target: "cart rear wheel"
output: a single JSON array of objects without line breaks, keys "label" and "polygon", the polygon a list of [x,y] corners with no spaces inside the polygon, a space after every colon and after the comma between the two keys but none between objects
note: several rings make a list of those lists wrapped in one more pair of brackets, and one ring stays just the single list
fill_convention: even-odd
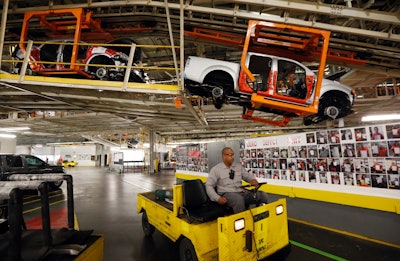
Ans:
[{"label": "cart rear wheel", "polygon": [[180,243],[179,250],[180,261],[198,261],[198,259],[193,245],[191,241],[187,238],[183,238]]},{"label": "cart rear wheel", "polygon": [[142,228],[145,235],[146,236],[150,237],[155,231],[155,227],[149,223],[147,215],[145,211],[144,211],[142,215]]}]

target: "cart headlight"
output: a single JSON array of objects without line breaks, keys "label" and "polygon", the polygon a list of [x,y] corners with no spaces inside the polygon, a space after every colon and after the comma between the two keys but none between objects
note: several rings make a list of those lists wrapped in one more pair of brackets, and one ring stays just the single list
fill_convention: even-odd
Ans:
[{"label": "cart headlight", "polygon": [[240,231],[240,230],[244,229],[245,225],[245,221],[243,217],[242,219],[239,219],[234,222],[234,228],[235,232]]},{"label": "cart headlight", "polygon": [[283,205],[279,205],[277,206],[276,207],[276,215],[279,215],[283,213],[284,211]]}]

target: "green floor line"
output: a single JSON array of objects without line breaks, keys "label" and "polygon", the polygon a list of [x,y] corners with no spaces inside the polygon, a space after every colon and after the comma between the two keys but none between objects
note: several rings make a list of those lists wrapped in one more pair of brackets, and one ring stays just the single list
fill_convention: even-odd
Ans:
[{"label": "green floor line", "polygon": [[342,258],[329,253],[323,251],[306,245],[302,244],[292,240],[289,240],[291,244],[304,249],[315,253],[329,258],[333,260],[342,261],[347,261],[347,259]]}]

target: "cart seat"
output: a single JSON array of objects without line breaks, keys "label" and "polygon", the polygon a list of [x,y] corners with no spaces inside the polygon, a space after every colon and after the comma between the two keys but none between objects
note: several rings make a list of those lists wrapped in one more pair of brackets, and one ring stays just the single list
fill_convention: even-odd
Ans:
[{"label": "cart seat", "polygon": [[188,216],[189,222],[195,221],[200,222],[205,222],[213,220],[228,214],[228,210],[224,207],[215,202],[211,201],[206,193],[205,187],[203,183],[199,178],[194,180],[187,180],[183,181],[182,185],[183,195],[183,209],[187,216]]}]

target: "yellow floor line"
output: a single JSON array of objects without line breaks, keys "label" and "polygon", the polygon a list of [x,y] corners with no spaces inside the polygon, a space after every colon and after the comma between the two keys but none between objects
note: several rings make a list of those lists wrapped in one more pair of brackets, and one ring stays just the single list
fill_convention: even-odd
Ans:
[{"label": "yellow floor line", "polygon": [[[36,211],[41,209],[41,207],[37,207],[35,208],[29,209],[23,212],[23,214],[25,214]],[[51,206],[62,203],[68,201],[66,200],[62,200],[54,202],[53,202],[48,205]]]},{"label": "yellow floor line", "polygon": [[79,226],[77,216],[76,218],[76,213],[74,213],[74,228],[75,230],[79,230]]},{"label": "yellow floor line", "polygon": [[340,234],[356,238],[375,243],[392,247],[400,249],[400,245],[395,244],[379,240],[360,235],[341,230],[336,229],[308,222],[292,218],[288,218],[288,220],[294,222],[304,224],[309,226],[318,228],[326,230]]},{"label": "yellow floor line", "polygon": [[[28,201],[24,201],[23,205],[24,203],[24,205],[31,204],[36,202],[40,202],[41,199],[40,198],[36,198],[35,200]],[[50,198],[48,199],[53,198],[63,195],[64,194],[57,194],[55,195],[47,197]]]}]

